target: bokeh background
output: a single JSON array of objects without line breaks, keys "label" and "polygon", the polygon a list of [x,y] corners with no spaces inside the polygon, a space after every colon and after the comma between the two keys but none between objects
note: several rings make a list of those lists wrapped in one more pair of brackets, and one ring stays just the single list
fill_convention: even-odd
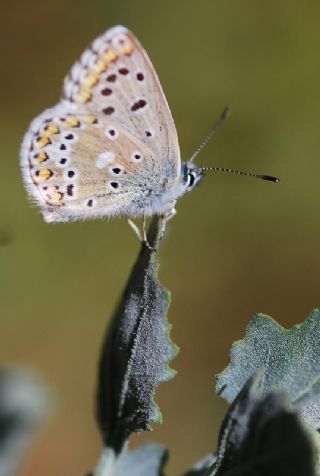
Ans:
[{"label": "bokeh background", "polygon": [[0,343],[2,363],[35,369],[50,386],[54,401],[53,410],[24,465],[22,476],[41,474],[78,476],[95,467],[101,445],[93,415],[97,357],[107,322],[124,285],[139,248],[138,242],[124,220],[117,220],[55,225],[46,225],[27,199],[21,181],[18,158],[21,138],[32,118],[59,98],[63,76],[89,42],[114,24],[124,24],[133,30],[146,48],[158,72],[177,126],[183,158],[187,160],[226,104],[232,105],[232,116],[197,160],[200,165],[227,166],[280,176],[284,181],[280,185],[220,174],[209,175],[198,190],[179,201],[177,217],[170,223],[169,232],[161,250],[160,280],[173,292],[169,318],[173,326],[172,336],[182,351],[172,365],[178,372],[177,378],[159,388],[157,397],[165,422],[151,433],[133,438],[133,446],[152,440],[169,446],[171,454],[167,475],[175,476],[215,447],[218,429],[227,405],[214,394],[214,375],[227,365],[230,344],[244,335],[246,325],[255,312],[268,313],[285,327],[301,322],[313,308],[319,306],[320,236],[319,184],[320,168],[320,54],[320,3],[316,1],[264,0],[174,0],[151,1],[143,0],[57,0],[53,2],[13,0],[1,6],[0,31],[1,74],[0,83],[1,168],[0,173],[0,304],[1,322]]}]

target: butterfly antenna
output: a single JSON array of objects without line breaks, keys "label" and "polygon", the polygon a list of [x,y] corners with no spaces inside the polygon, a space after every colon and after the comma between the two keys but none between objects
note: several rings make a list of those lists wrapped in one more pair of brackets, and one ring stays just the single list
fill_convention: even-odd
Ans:
[{"label": "butterfly antenna", "polygon": [[193,162],[195,158],[199,155],[200,152],[207,144],[220,127],[225,121],[229,115],[231,111],[231,107],[225,107],[225,108],[219,118],[214,124],[209,132],[207,136],[204,140],[198,147],[193,154],[190,159],[189,162]]},{"label": "butterfly antenna", "polygon": [[256,174],[251,172],[247,172],[233,169],[220,167],[202,167],[201,170],[205,172],[208,171],[214,171],[221,172],[232,173],[245,176],[252,177],[254,178],[277,183],[281,182],[282,181],[278,178],[273,176]]}]

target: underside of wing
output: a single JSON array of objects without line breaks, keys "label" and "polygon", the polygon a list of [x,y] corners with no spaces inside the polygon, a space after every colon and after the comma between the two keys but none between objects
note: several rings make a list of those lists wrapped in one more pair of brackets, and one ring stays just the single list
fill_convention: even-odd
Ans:
[{"label": "underside of wing", "polygon": [[65,81],[63,95],[64,99],[74,107],[84,108],[94,114],[100,113],[109,119],[117,122],[152,151],[164,168],[169,163],[173,172],[172,181],[176,179],[180,172],[180,154],[177,134],[172,116],[155,70],[147,54],[135,36],[125,28],[120,26],[112,28],[92,43],[82,55],[79,61],[75,63]]},{"label": "underside of wing", "polygon": [[161,196],[174,172],[173,168],[168,167],[165,175],[161,170],[153,152],[122,126],[100,114],[73,114],[65,111],[63,103],[47,111],[33,121],[23,143],[21,157],[21,163],[25,182],[30,195],[41,208],[44,217],[48,223],[115,215],[140,216],[156,196]]}]

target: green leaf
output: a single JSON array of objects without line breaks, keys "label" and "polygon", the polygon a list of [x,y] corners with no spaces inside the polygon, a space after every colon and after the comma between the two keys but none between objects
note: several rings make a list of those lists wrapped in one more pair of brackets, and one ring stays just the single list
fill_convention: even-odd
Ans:
[{"label": "green leaf", "polygon": [[163,468],[167,460],[168,454],[166,448],[155,444],[147,444],[131,452],[125,454],[119,458],[118,464],[114,473],[114,476],[163,476]]},{"label": "green leaf", "polygon": [[210,470],[203,474],[207,476],[315,476],[314,449],[309,437],[298,416],[291,406],[286,392],[280,391],[270,392],[261,398],[263,387],[263,372],[259,371],[257,375],[249,380],[234,401],[225,418],[220,433],[217,460]]},{"label": "green leaf", "polygon": [[146,444],[143,446],[138,448],[133,451],[129,452],[124,451],[117,455],[112,448],[104,448],[97,467],[95,471],[88,476],[163,476],[163,468],[167,460],[168,454],[167,449],[162,446],[154,444]]},{"label": "green leaf", "polygon": [[260,368],[266,368],[262,384],[263,396],[275,388],[282,388],[288,392],[291,402],[296,402],[296,406],[307,420],[311,422],[318,429],[320,425],[320,360],[319,356],[320,342],[320,312],[317,308],[308,317],[305,322],[287,330],[278,324],[270,317],[260,314],[256,315],[250,322],[244,339],[234,343],[230,352],[230,363],[224,371],[217,376],[217,382],[216,391],[231,403],[249,378]]},{"label": "green leaf", "polygon": [[34,439],[39,428],[44,422],[47,416],[50,405],[50,396],[48,390],[40,380],[34,375],[28,372],[22,371],[12,368],[6,368],[0,367],[0,476],[17,474],[20,468],[25,455]]},{"label": "green leaf", "polygon": [[168,291],[162,287],[157,278],[158,268],[157,253],[155,249],[159,247],[160,233],[159,219],[157,217],[152,224],[148,238],[150,245],[155,248],[151,250],[144,246],[133,269],[105,340],[102,351],[99,369],[97,417],[105,445],[114,449],[116,453],[120,452],[124,444],[132,432],[139,432],[151,429],[152,422],[161,422],[161,414],[157,405],[154,401],[154,396],[157,385],[173,377],[175,373],[169,366],[169,362],[177,355],[177,348],[169,338],[170,327],[166,317],[170,301]]},{"label": "green leaf", "polygon": [[193,466],[187,472],[182,475],[185,476],[205,476],[208,474],[208,470],[213,467],[215,462],[217,458],[215,454],[211,453],[210,453],[203,458],[199,461]]}]

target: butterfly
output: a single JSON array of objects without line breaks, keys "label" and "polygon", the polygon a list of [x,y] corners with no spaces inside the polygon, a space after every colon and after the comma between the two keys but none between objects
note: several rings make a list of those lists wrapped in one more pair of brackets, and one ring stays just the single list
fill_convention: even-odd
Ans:
[{"label": "butterfly", "polygon": [[[45,111],[33,120],[23,140],[21,151],[21,165],[25,186],[30,197],[40,207],[44,220],[49,223],[66,222],[101,217],[126,216],[137,233],[141,236],[131,219],[141,217],[145,219],[153,214],[161,215],[164,223],[176,213],[175,206],[178,199],[187,192],[193,190],[209,169],[233,171],[229,169],[196,167],[193,162],[194,157],[207,141],[209,136],[188,162],[181,163],[178,137],[172,115],[155,70],[147,54],[135,36],[125,27],[117,26],[108,30],[94,41],[82,54],[79,61],[74,64],[64,82],[62,97],[58,104]],[[261,178],[269,177],[243,173]],[[225,112],[218,123],[225,119]],[[216,130],[216,123],[209,135]]]}]

